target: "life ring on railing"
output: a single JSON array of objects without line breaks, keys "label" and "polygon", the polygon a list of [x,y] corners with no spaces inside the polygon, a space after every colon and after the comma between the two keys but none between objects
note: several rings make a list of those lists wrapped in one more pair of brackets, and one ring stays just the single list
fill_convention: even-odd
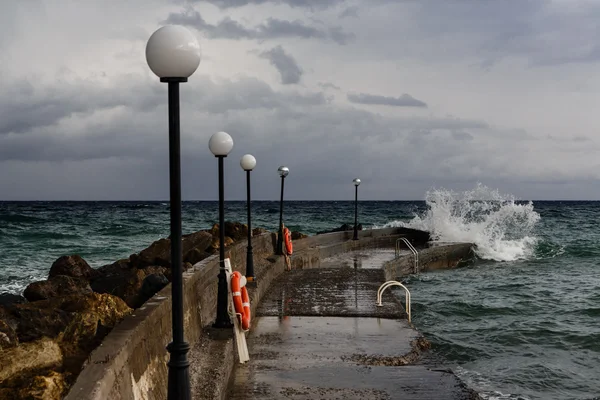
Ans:
[{"label": "life ring on railing", "polygon": [[251,313],[249,297],[246,286],[241,286],[241,282],[242,276],[240,272],[234,271],[231,277],[231,289],[233,297],[234,305],[236,314],[241,314],[241,325],[243,330],[245,331],[249,330],[251,323]]},{"label": "life ring on railing", "polygon": [[286,227],[283,231],[285,244],[286,249],[286,253],[291,256],[293,252],[293,248],[291,234],[290,230]]}]

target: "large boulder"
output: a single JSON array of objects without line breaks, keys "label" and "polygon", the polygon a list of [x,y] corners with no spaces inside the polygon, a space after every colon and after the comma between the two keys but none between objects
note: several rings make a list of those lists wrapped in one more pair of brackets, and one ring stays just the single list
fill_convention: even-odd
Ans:
[{"label": "large boulder", "polygon": [[93,293],[85,296],[73,296],[66,298],[60,305],[61,309],[70,314],[71,319],[61,335],[61,347],[66,357],[74,358],[79,363],[85,359],[91,350],[97,346],[110,330],[126,316],[130,314],[133,310],[121,299],[113,295]]},{"label": "large boulder", "polygon": [[[205,248],[204,249],[196,248],[193,249],[187,253],[185,258],[184,261],[194,265],[199,262],[211,256],[212,248],[212,236],[211,238],[211,244]],[[207,251],[207,248],[211,249],[211,252]]]},{"label": "large boulder", "polygon": [[84,294],[93,292],[88,281],[83,278],[76,278],[64,275],[57,275],[48,280],[35,282],[28,285],[24,292],[24,297],[30,302],[49,299],[50,298],[74,294]]},{"label": "large boulder", "polygon": [[0,319],[0,351],[4,349],[10,348],[14,347],[18,345],[18,338],[16,333],[12,326],[6,321]]},{"label": "large boulder", "polygon": [[[114,269],[111,274],[102,275],[93,280],[91,284],[92,290],[97,293],[105,293],[117,296],[123,300],[132,308],[137,308],[150,297],[140,296],[143,283],[145,278],[149,275],[156,274],[160,274],[167,277],[171,276],[170,270],[164,267],[158,266],[149,266],[143,269],[130,268],[128,269]],[[189,268],[188,264],[183,268]]]},{"label": "large boulder", "polygon": [[258,236],[260,235],[268,232],[268,230],[258,227],[260,228],[256,228],[252,229],[252,236]]},{"label": "large boulder", "polygon": [[[212,253],[220,249],[220,240],[219,236],[215,236],[214,238],[213,236],[212,242],[208,250]],[[225,247],[229,246],[234,243],[233,239],[227,236],[225,236],[224,244],[224,248]]]},{"label": "large boulder", "polygon": [[105,265],[97,269],[98,273],[96,277],[92,279],[92,281],[98,277],[108,275],[118,275],[132,268],[133,268],[131,264],[129,259],[121,259],[111,264]]},{"label": "large boulder", "polygon": [[170,283],[165,275],[161,273],[155,273],[149,275],[144,278],[138,297],[138,303],[137,307],[141,306],[145,302]]},{"label": "large boulder", "polygon": [[92,293],[64,296],[15,306],[11,311],[11,316],[15,322],[17,335],[20,342],[31,342],[43,337],[56,338],[61,335],[78,315],[100,315],[99,319],[107,319],[106,315],[116,319],[113,315],[123,316],[132,311],[120,298],[107,294]]},{"label": "large boulder", "polygon": [[57,307],[57,302],[64,298],[58,298],[40,301],[15,306],[10,312],[11,316],[18,338],[21,343],[34,341],[43,337],[55,338],[62,332],[70,320],[70,315],[66,312]]},{"label": "large boulder", "polygon": [[131,265],[137,268],[143,268],[147,266],[157,265],[160,266],[169,267],[171,262],[170,243],[170,239],[163,238],[154,242],[147,248],[136,254],[131,254],[130,259]]},{"label": "large boulder", "polygon": [[35,376],[27,387],[21,388],[18,392],[21,399],[34,400],[60,400],[66,392],[67,386],[64,375],[54,371],[50,371],[49,373],[43,375]]},{"label": "large boulder", "polygon": [[[202,260],[208,256],[206,250],[212,242],[214,236],[209,232],[201,231],[199,232],[195,232],[188,235],[184,235],[181,245],[181,249],[183,260],[183,262],[187,262],[194,264]],[[205,257],[199,260],[198,257],[204,255]]]},{"label": "large boulder", "polygon": [[247,239],[248,233],[248,226],[239,222],[234,222],[226,221],[224,225],[225,227],[225,235],[231,238],[236,241]]},{"label": "large boulder", "polygon": [[69,256],[63,256],[57,259],[52,265],[49,274],[49,278],[51,278],[60,275],[64,275],[77,278],[91,279],[99,273],[89,266],[89,265],[83,258],[78,255],[71,255]]},{"label": "large boulder", "polygon": [[46,338],[37,341],[29,343],[25,343],[13,348],[3,350],[0,355],[0,386],[11,386],[11,381],[16,380],[23,380],[26,376],[30,376],[38,371],[50,369],[58,369],[62,365],[63,359],[63,355],[60,347],[57,341]]},{"label": "large boulder", "polygon": [[[147,248],[138,253],[130,256],[131,265],[139,269],[151,266],[157,266],[170,267],[171,263],[171,240],[162,238],[153,243]],[[200,261],[199,257],[204,254],[206,249],[210,246],[213,239],[211,233],[202,231],[182,236],[182,261],[193,263]]]},{"label": "large boulder", "polygon": [[308,237],[308,235],[302,233],[297,231],[293,231],[291,234],[292,241],[293,240],[299,240]]},{"label": "large boulder", "polygon": [[0,307],[9,307],[15,304],[21,304],[27,302],[27,301],[24,296],[8,293],[4,293],[0,294]]}]

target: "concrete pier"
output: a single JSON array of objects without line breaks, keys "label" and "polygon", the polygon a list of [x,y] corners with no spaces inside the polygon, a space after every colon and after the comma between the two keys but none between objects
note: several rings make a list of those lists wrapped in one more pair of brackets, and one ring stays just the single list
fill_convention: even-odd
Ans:
[{"label": "concrete pier", "polygon": [[477,395],[465,387],[453,374],[427,362],[421,357],[430,345],[405,319],[404,307],[388,289],[383,297],[383,307],[376,307],[376,295],[378,287],[385,282],[384,263],[394,258],[393,250],[358,250],[322,260],[320,268],[286,271],[274,281],[258,307],[254,323],[248,339],[251,362],[236,367],[228,398],[233,399],[465,399],[477,399]]},{"label": "concrete pier", "polygon": [[[216,314],[219,262],[217,255],[204,259],[184,273],[184,314],[185,336],[192,348],[189,354],[192,399],[268,399],[283,398],[306,399],[357,398],[365,399],[406,398],[469,398],[469,393],[451,373],[441,371],[421,357],[428,344],[406,321],[402,307],[389,292],[384,297],[384,308],[375,307],[376,293],[380,283],[415,272],[414,255],[403,251],[396,257],[394,248],[398,238],[407,238],[419,251],[419,271],[456,267],[472,256],[472,243],[432,244],[427,233],[404,228],[386,228],[359,232],[359,240],[352,240],[352,232],[338,232],[308,237],[294,242],[294,252],[289,265],[282,256],[275,256],[276,234],[266,233],[253,238],[254,262],[258,286],[249,290],[254,324],[248,336],[251,361],[244,366],[237,363],[231,331],[211,329]],[[168,356],[165,346],[171,341],[171,289],[170,284],[115,327],[91,354],[65,400],[163,400],[167,398]],[[246,243],[241,241],[225,249],[234,270],[245,272]]]}]

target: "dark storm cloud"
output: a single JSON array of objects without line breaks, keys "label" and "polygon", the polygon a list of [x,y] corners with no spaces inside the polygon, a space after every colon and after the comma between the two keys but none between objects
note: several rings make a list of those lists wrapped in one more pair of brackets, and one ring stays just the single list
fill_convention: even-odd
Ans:
[{"label": "dark storm cloud", "polygon": [[132,91],[116,95],[110,90],[82,82],[76,84],[34,88],[28,81],[22,80],[10,85],[4,86],[0,101],[0,135],[11,133],[23,133],[35,128],[52,125],[63,119],[78,113],[89,113],[100,110],[120,106],[129,106],[139,110],[144,110],[155,107],[159,102],[156,96],[151,95],[157,90],[150,87],[134,87]]},{"label": "dark storm cloud", "polygon": [[313,9],[322,9],[334,6],[344,2],[347,0],[209,0],[187,0],[193,3],[205,2],[216,6],[222,9],[241,7],[248,5],[275,4],[275,5],[283,4],[294,7]]},{"label": "dark storm cloud", "polygon": [[[79,85],[63,85],[47,88],[37,94],[27,82],[17,83],[6,89],[6,95],[0,98],[0,160],[44,160],[53,161],[99,159],[114,157],[131,157],[151,154],[152,141],[148,142],[148,132],[156,132],[155,124],[148,122],[157,118],[156,107],[165,107],[165,93],[162,85],[147,81],[130,79],[117,88],[107,89],[88,84],[84,89]],[[195,77],[194,90],[182,90],[183,109],[188,104],[193,104],[193,109],[206,114],[213,115],[215,120],[222,119],[221,115],[250,110],[284,110],[288,108],[322,106],[330,101],[320,92],[306,93],[289,92],[283,93],[276,92],[266,83],[254,78],[242,78],[235,81],[224,81],[217,84],[208,78]],[[69,133],[69,123],[82,124],[95,113],[105,112],[118,109],[127,110],[114,117],[109,114],[102,117],[102,124],[85,125],[79,128],[82,132],[77,134]],[[14,95],[20,92],[20,98]]]},{"label": "dark storm cloud", "polygon": [[361,93],[357,94],[348,94],[347,99],[353,103],[369,105],[384,105],[402,107],[427,107],[426,103],[415,98],[408,94],[403,94],[398,97],[391,97]]},{"label": "dark storm cloud", "polygon": [[270,63],[272,65],[277,69],[281,76],[281,80],[283,84],[298,84],[303,74],[303,71],[298,64],[294,57],[285,51],[281,45],[280,45],[267,51],[260,53],[260,57],[267,59]]},{"label": "dark storm cloud", "polygon": [[222,39],[248,39],[265,40],[297,37],[307,39],[311,39],[332,40],[341,45],[345,45],[354,38],[354,35],[344,32],[340,27],[333,27],[328,30],[323,30],[310,26],[299,20],[288,21],[270,17],[263,23],[254,27],[247,27],[228,17],[224,18],[215,25],[206,22],[198,11],[189,8],[179,13],[170,13],[164,23],[180,25],[192,27],[204,32],[209,38]]},{"label": "dark storm cloud", "polygon": [[[21,81],[4,87],[3,92],[0,96],[0,136],[12,133],[21,134],[42,127],[53,126],[64,119],[82,114],[88,114],[118,107],[124,107],[134,112],[143,112],[152,110],[160,105],[164,105],[164,88],[159,85],[127,79],[120,82],[122,90],[107,88],[87,83],[66,84],[36,89],[27,81]],[[322,93],[316,92],[300,94],[295,92],[277,93],[266,83],[254,78],[242,78],[235,81],[225,81],[218,84],[207,78],[194,77],[201,87],[198,91],[183,91],[183,100],[193,100],[205,112],[218,114],[236,110],[263,108],[272,108],[301,105],[306,106],[326,104],[328,100]]]}]

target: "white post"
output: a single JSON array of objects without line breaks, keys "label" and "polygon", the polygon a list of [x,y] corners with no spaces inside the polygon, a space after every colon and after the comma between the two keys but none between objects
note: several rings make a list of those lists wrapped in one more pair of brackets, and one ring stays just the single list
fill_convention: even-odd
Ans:
[{"label": "white post", "polygon": [[[229,310],[230,318],[233,322],[235,340],[239,358],[239,362],[243,364],[249,360],[249,353],[248,351],[245,333],[242,329],[240,321],[241,314],[236,313],[232,295],[231,294],[231,279],[232,271],[230,259],[228,258],[224,260],[227,281],[229,305]],[[245,286],[246,282],[243,278],[240,286]]]}]

